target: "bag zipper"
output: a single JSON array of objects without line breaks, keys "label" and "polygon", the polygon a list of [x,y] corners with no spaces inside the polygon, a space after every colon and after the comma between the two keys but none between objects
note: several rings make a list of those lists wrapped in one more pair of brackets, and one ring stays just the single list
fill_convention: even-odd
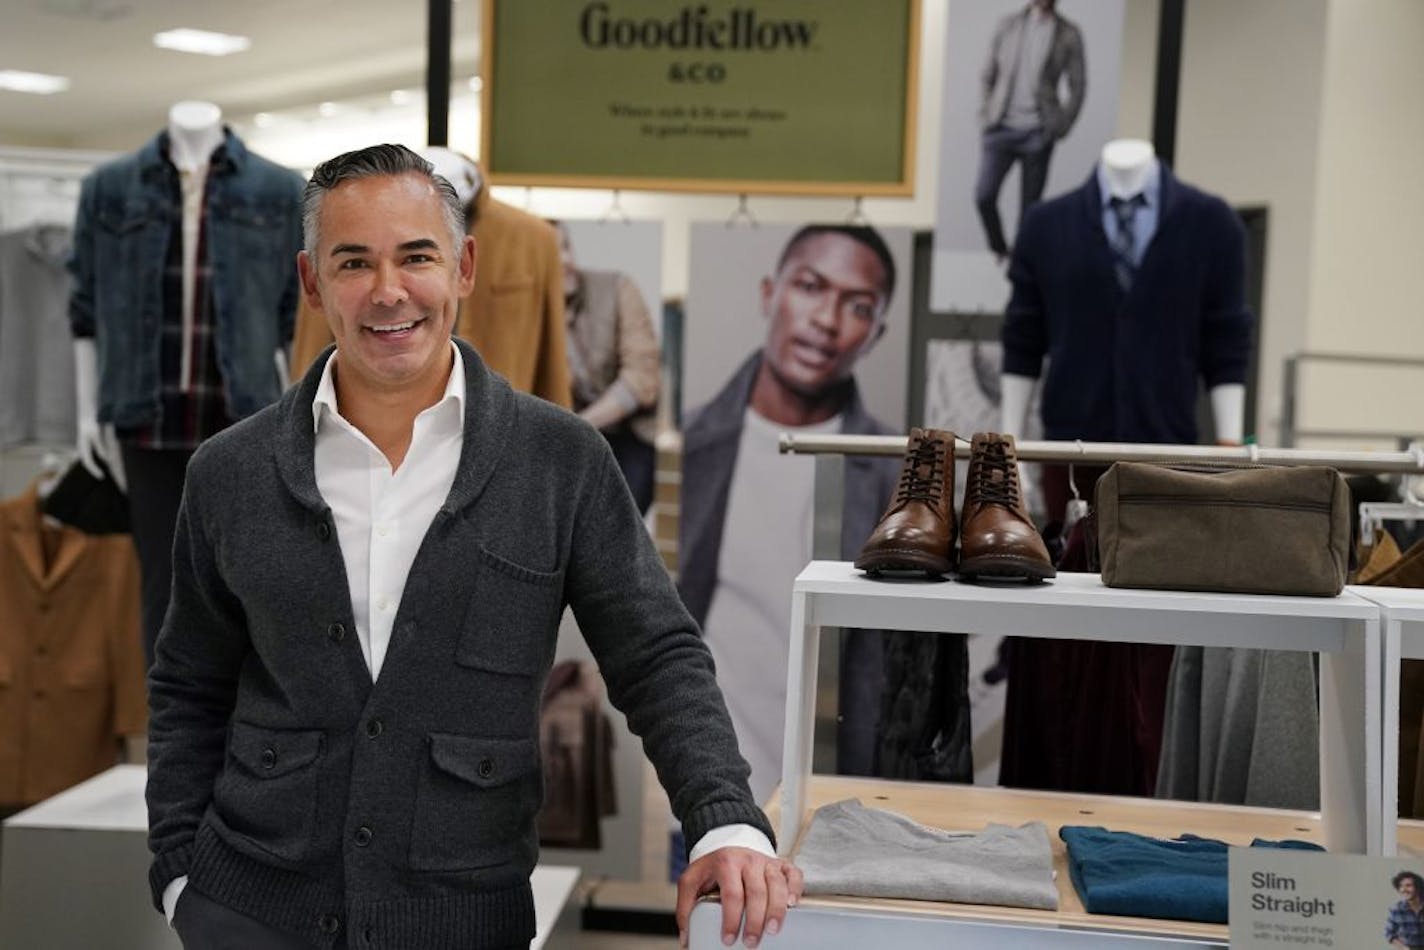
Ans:
[{"label": "bag zipper", "polygon": [[1162,503],[1186,505],[1276,509],[1328,513],[1334,509],[1330,502],[1303,502],[1293,503],[1203,498],[1174,495],[1131,495],[1118,497],[1119,504],[1137,504]]}]

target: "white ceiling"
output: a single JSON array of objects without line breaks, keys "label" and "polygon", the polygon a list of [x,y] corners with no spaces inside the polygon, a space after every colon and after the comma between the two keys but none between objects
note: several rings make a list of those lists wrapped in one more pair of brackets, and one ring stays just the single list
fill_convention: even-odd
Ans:
[{"label": "white ceiling", "polygon": [[[0,90],[0,144],[111,147],[135,146],[161,127],[169,104],[182,99],[212,100],[233,118],[269,110],[384,93],[397,88],[422,89],[425,81],[427,4],[421,0],[0,0],[0,68],[60,74],[73,80],[69,91],[45,97]],[[252,39],[250,50],[222,58],[188,54],[153,47],[152,34],[179,26],[245,35]],[[480,13],[479,0],[454,0],[453,77],[471,77],[477,72]]]}]

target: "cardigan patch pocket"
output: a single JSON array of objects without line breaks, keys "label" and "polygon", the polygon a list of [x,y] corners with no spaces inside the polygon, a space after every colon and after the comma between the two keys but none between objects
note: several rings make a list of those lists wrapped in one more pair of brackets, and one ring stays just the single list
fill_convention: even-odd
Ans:
[{"label": "cardigan patch pocket", "polygon": [[465,620],[454,659],[461,666],[504,674],[542,678],[549,668],[563,606],[563,572],[533,571],[480,547],[475,590]]},{"label": "cardigan patch pocket", "polygon": [[226,825],[276,857],[298,863],[308,856],[315,838],[318,769],[316,764],[324,748],[324,736],[320,730],[277,730],[235,721],[229,739],[229,760],[214,789],[214,806]]},{"label": "cardigan patch pocket", "polygon": [[508,862],[531,827],[540,799],[539,758],[532,738],[491,738],[435,733],[428,737],[430,760],[421,770],[414,810],[409,859],[412,869],[431,871],[459,871],[494,866]]}]

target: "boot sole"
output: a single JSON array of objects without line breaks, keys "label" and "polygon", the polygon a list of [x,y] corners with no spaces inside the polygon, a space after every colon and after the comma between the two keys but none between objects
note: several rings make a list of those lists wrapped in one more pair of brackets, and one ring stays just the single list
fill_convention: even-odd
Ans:
[{"label": "boot sole", "polygon": [[1014,555],[1004,555],[988,554],[962,560],[959,566],[958,575],[961,580],[971,581],[979,578],[1016,579],[1037,583],[1056,576],[1056,570],[1052,565],[1030,558]]},{"label": "boot sole", "polygon": [[909,549],[898,550],[880,551],[859,557],[853,564],[856,568],[872,575],[884,573],[923,573],[933,576],[952,574],[953,566],[949,557],[939,557],[926,552]]}]

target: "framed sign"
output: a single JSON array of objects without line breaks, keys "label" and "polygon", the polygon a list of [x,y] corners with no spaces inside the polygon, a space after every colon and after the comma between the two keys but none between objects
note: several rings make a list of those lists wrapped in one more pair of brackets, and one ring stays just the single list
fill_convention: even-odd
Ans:
[{"label": "framed sign", "polygon": [[913,193],[914,129],[920,0],[703,0],[681,4],[660,0],[485,0],[481,161],[493,184],[807,195],[908,196]]}]

